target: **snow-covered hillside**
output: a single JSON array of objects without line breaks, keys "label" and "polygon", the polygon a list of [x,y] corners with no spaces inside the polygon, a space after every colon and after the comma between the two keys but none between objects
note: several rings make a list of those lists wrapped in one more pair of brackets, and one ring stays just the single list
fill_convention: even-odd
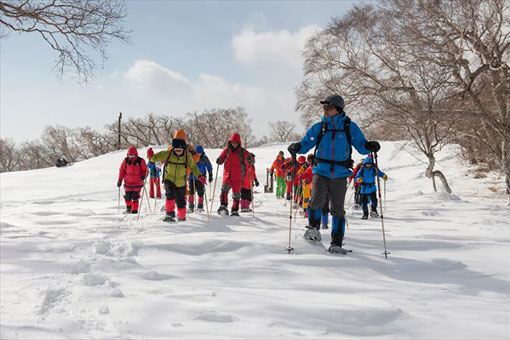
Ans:
[{"label": "snow-covered hillside", "polygon": [[[206,213],[188,215],[188,221],[176,224],[163,223],[162,200],[157,202],[157,212],[151,215],[143,201],[141,219],[117,214],[117,173],[125,152],[115,152],[66,167],[1,174],[1,197],[0,338],[44,339],[75,338],[133,339],[176,338],[326,338],[479,339],[510,339],[510,214],[503,198],[497,199],[487,186],[491,178],[479,180],[467,175],[451,148],[439,155],[437,165],[446,175],[455,194],[434,193],[429,179],[424,178],[425,165],[393,143],[386,142],[380,154],[380,166],[389,176],[385,217],[387,247],[391,254],[384,259],[380,219],[361,220],[360,212],[351,210],[352,198],[346,208],[349,225],[346,235],[346,247],[354,249],[349,255],[330,255],[323,246],[310,244],[301,238],[307,221],[298,216],[292,236],[293,254],[287,254],[289,209],[272,194],[264,194],[265,171],[284,144],[251,149],[257,156],[257,172],[261,185],[255,191],[255,219],[251,214],[222,218],[213,213],[209,223]],[[220,150],[206,150],[213,163]],[[329,231],[322,230],[323,242],[329,244]],[[214,209],[218,208],[218,184]]]}]

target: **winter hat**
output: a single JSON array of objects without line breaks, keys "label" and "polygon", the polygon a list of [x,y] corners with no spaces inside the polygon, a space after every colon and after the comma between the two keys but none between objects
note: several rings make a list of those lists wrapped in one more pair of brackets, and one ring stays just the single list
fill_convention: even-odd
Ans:
[{"label": "winter hat", "polygon": [[150,159],[154,154],[154,153],[151,147],[149,147],[149,149],[147,151],[147,156],[149,160],[150,160]]},{"label": "winter hat", "polygon": [[195,150],[197,153],[204,154],[204,148],[200,145],[196,145],[195,148]]},{"label": "winter hat", "polygon": [[138,155],[138,154],[137,150],[135,146],[131,146],[128,148],[127,155],[128,156],[133,156],[137,157]]},{"label": "winter hat", "polygon": [[186,148],[186,144],[185,140],[181,139],[175,139],[175,137],[172,141],[172,147],[175,148],[180,148],[184,149]]},{"label": "winter hat", "polygon": [[312,162],[314,159],[314,155],[312,154],[308,154],[307,157],[307,161]]},{"label": "winter hat", "polygon": [[182,129],[178,129],[174,134],[173,139],[180,139],[186,142],[186,135],[184,130]]},{"label": "winter hat", "polygon": [[320,104],[325,105],[334,105],[336,108],[338,112],[342,112],[345,106],[345,104],[344,100],[340,95],[336,94],[333,94],[328,96],[322,101],[320,101]]}]

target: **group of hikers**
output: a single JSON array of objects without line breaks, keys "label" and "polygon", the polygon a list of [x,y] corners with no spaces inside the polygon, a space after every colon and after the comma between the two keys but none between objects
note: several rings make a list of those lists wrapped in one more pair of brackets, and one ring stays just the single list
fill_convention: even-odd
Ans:
[{"label": "group of hikers", "polygon": [[[147,152],[148,164],[139,156],[136,148],[132,146],[128,149],[127,154],[120,167],[117,184],[119,188],[124,182],[126,213],[138,214],[140,193],[145,186],[146,176],[150,175],[149,192],[149,198],[161,198],[160,175],[165,189],[165,222],[186,221],[186,212],[195,212],[195,192],[198,197],[196,208],[198,212],[204,211],[204,197],[206,193],[206,184],[213,182],[213,169],[210,161],[201,145],[192,146],[187,143],[185,132],[182,128],[175,132],[171,145],[167,149],[156,153],[150,147]],[[243,213],[252,211],[250,207],[253,197],[253,185],[259,185],[254,166],[256,156],[242,147],[240,135],[234,132],[216,162],[218,166],[224,164],[223,180],[221,188],[219,214],[228,216],[228,194],[232,188],[233,200],[230,215],[239,215],[239,208]]]},{"label": "group of hikers", "polygon": [[[360,129],[344,112],[344,100],[340,95],[332,94],[320,102],[324,114],[321,121],[310,127],[300,142],[293,143],[287,148],[292,156],[286,159],[283,151],[280,151],[270,170],[272,178],[276,176],[276,197],[286,199],[302,206],[304,215],[309,219],[304,238],[311,241],[321,241],[320,226],[328,226],[329,214],[331,214],[331,244],[328,251],[335,253],[346,253],[342,247],[346,223],[344,205],[348,182],[355,186],[355,202],[363,207],[363,219],[369,218],[368,203],[372,203],[370,216],[377,217],[376,178],[381,177],[385,182],[388,178],[377,166],[377,153],[380,149],[380,144],[376,141],[367,141]],[[213,180],[212,166],[202,147],[198,144],[194,147],[187,144],[184,130],[178,130],[167,150],[154,153],[149,148],[150,197],[160,197],[159,176],[162,164],[162,179],[165,190],[165,203],[166,215],[164,221],[174,222],[176,217],[175,211],[177,206],[177,221],[186,221],[186,211],[194,212],[194,192],[198,194],[197,211],[203,211],[205,184]],[[253,185],[259,186],[255,171],[255,155],[242,147],[241,139],[239,133],[234,133],[216,160],[217,166],[224,165],[219,207],[217,212],[221,215],[228,215],[228,195],[231,189],[234,194],[230,214],[237,216],[239,211],[250,211],[250,205],[253,199]],[[137,213],[139,196],[148,170],[144,160],[138,156],[136,148],[130,147],[119,171],[118,188],[124,180],[126,213]],[[362,155],[368,155],[355,168],[352,158],[352,146]],[[306,154],[313,147],[314,151],[306,156],[296,154]],[[186,196],[189,205],[186,209]]]}]

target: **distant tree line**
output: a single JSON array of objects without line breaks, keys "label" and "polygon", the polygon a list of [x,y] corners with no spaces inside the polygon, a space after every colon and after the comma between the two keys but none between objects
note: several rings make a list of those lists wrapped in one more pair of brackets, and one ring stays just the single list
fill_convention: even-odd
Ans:
[{"label": "distant tree line", "polygon": [[[252,133],[251,120],[243,107],[225,109],[221,108],[189,113],[184,117],[174,117],[163,115],[158,115],[151,113],[141,118],[130,118],[121,122],[121,149],[126,149],[130,146],[143,147],[151,145],[170,145],[175,130],[183,128],[186,132],[188,141],[191,145],[199,144],[206,148],[224,148],[233,131],[240,133],[244,147],[253,147],[270,142],[283,142],[300,138],[294,131],[296,127],[293,123],[282,121],[270,123],[271,133],[269,137],[263,136],[258,138]],[[69,162],[74,162],[98,156],[118,149],[118,122],[107,125],[104,131],[100,132],[89,127],[69,128],[61,125],[47,126],[38,140],[25,142],[18,145],[11,139],[0,138],[0,172],[35,169],[54,166],[56,159],[62,156]]]},{"label": "distant tree line", "polygon": [[347,101],[346,113],[357,115],[368,134],[380,139],[404,139],[410,141],[429,160],[425,175],[431,179],[436,189],[435,179],[439,178],[447,191],[450,191],[446,178],[435,166],[435,154],[447,144],[458,143],[463,149],[462,156],[474,163],[485,163],[492,169],[502,170],[506,176],[507,191],[510,195],[510,8],[508,0],[386,0],[375,3],[355,5],[344,17],[332,19],[328,26],[309,40],[305,48],[304,79],[297,91],[297,109],[302,112],[301,118],[305,126],[310,126],[322,113],[317,107],[318,101],[333,92],[342,94]]}]

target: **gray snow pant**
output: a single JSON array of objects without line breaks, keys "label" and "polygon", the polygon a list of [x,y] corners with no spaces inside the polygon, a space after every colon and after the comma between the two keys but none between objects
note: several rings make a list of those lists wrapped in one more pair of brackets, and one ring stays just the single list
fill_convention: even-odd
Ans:
[{"label": "gray snow pant", "polygon": [[332,216],[337,216],[342,217],[345,215],[344,204],[347,187],[347,178],[329,178],[315,174],[312,181],[311,199],[310,208],[313,210],[318,209],[322,209],[329,196],[331,208],[330,209]]}]

